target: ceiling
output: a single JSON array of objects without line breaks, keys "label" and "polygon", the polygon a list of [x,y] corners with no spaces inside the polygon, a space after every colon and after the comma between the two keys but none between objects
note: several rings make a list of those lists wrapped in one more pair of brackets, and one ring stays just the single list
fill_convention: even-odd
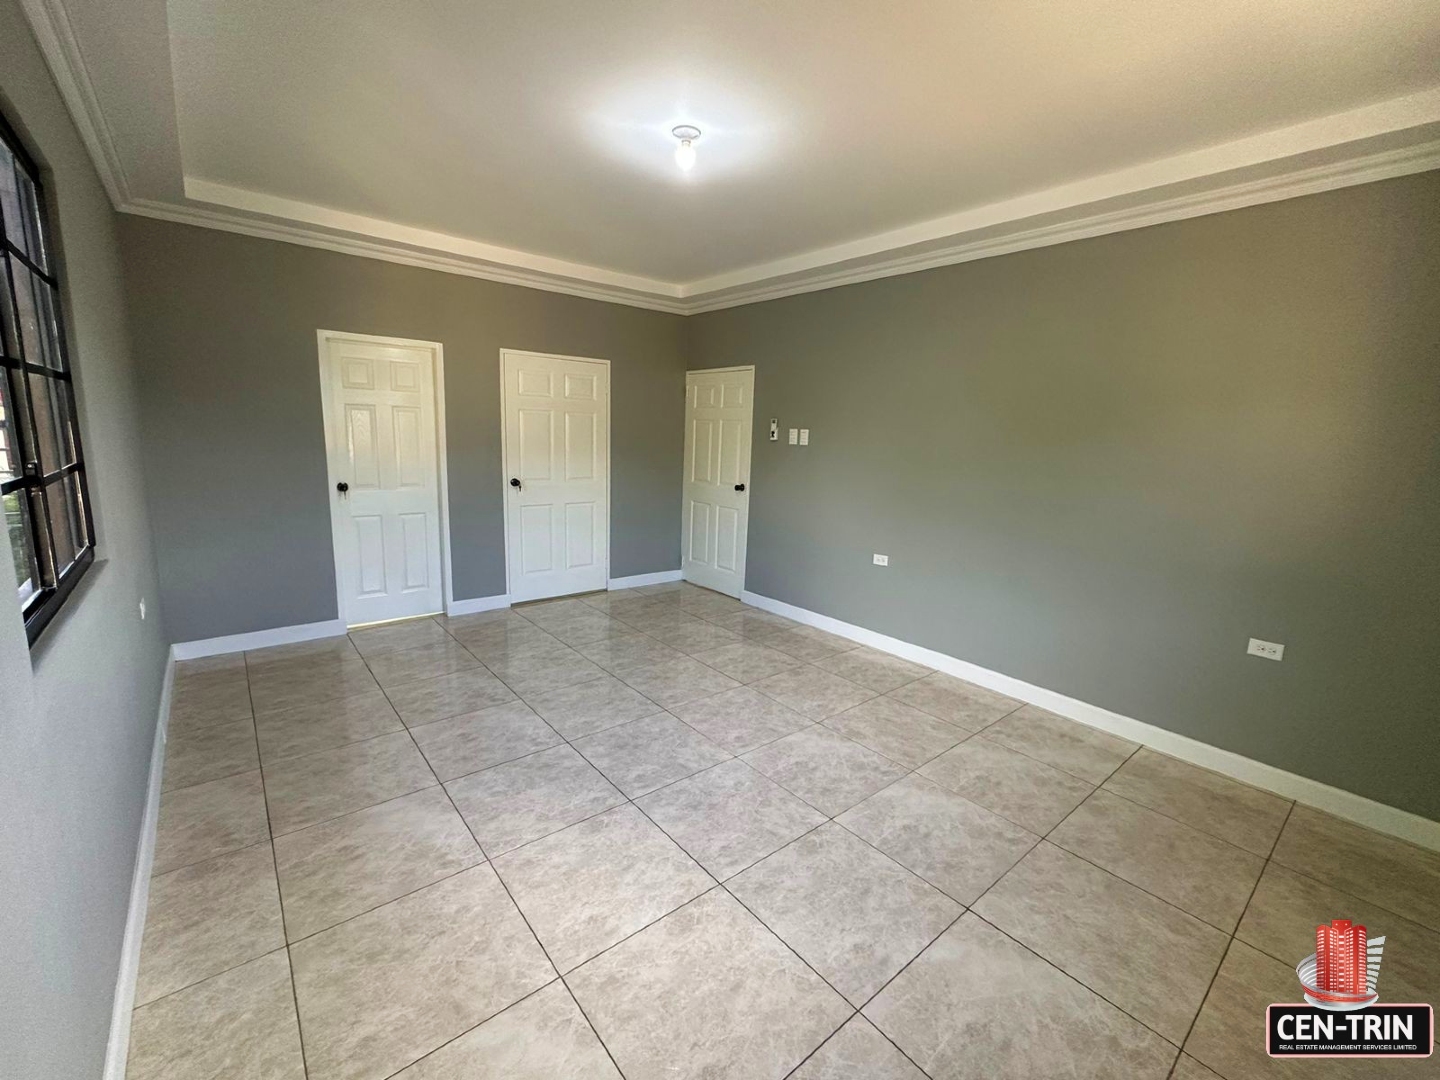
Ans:
[{"label": "ceiling", "polygon": [[[121,209],[679,311],[705,309],[1440,166],[1440,10],[1433,0],[1074,0],[1061,4],[942,0],[739,0],[707,4],[652,0],[394,3],[390,0],[135,0],[105,6],[73,0],[23,0]],[[674,166],[671,126],[700,126],[699,162],[688,175]]]}]

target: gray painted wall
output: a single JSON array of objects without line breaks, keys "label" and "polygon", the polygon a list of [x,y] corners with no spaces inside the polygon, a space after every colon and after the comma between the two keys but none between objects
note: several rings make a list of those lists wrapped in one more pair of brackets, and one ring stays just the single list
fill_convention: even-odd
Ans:
[{"label": "gray painted wall", "polygon": [[[694,317],[685,324],[690,367],[756,364],[756,418],[747,585],[750,590],[895,636],[1435,819],[1440,819],[1440,623],[1440,173],[1431,173]],[[768,417],[813,432],[806,449],[764,440]],[[1251,635],[1288,645],[1282,664],[1243,655]],[[873,551],[891,555],[888,570],[871,566]]]},{"label": "gray painted wall", "polygon": [[127,216],[120,226],[145,405],[147,466],[167,617],[172,640],[183,641],[336,618],[337,612],[315,330],[319,329],[440,341],[444,344],[452,555],[456,598],[486,597],[505,593],[498,351],[503,347],[610,359],[612,363],[612,577],[678,568],[684,365],[680,345],[682,320],[675,316],[199,228]]},{"label": "gray painted wall", "polygon": [[[124,310],[115,216],[53,84],[17,3],[0,0],[0,106],[50,173],[47,194],[58,219],[71,348],[98,535],[99,560],[32,652],[27,646],[9,554],[0,555],[0,1076],[41,1080],[97,1078],[102,1069],[146,788],[165,654],[157,607],[157,582],[144,509],[136,401]],[[140,597],[149,601],[150,620],[138,620]]]}]

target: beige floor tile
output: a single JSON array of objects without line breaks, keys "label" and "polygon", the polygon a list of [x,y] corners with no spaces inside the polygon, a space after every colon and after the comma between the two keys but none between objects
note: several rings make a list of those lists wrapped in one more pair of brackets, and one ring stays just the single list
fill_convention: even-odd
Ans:
[{"label": "beige floor tile", "polygon": [[553,979],[554,971],[490,867],[482,864],[293,945],[291,953],[309,1080],[382,1080],[460,1035]]},{"label": "beige floor tile", "polygon": [[726,888],[849,1001],[858,1008],[961,914],[961,906],[840,826],[830,822],[794,841],[728,881]]},{"label": "beige floor tile", "polygon": [[1021,702],[969,682],[937,672],[890,691],[887,695],[971,732],[979,731],[1022,706]]},{"label": "beige floor tile", "polygon": [[791,628],[760,635],[755,638],[767,646],[791,655],[800,660],[810,662],[860,647],[857,642],[807,626]]},{"label": "beige floor tile", "polygon": [[1264,865],[1264,859],[1158,813],[1099,790],[1049,835],[1055,844],[1094,863],[1228,933],[1234,929]]},{"label": "beige floor tile", "polygon": [[623,795],[572,748],[562,745],[454,780],[445,786],[487,855],[493,858],[526,843],[553,833],[626,801]]},{"label": "beige floor tile", "polygon": [[255,844],[270,838],[261,773],[257,769],[165,793],[161,796],[152,874],[159,874]]},{"label": "beige floor tile", "polygon": [[548,630],[552,626],[562,624],[576,618],[595,614],[594,609],[579,599],[564,597],[525,603],[514,606],[512,610],[529,621]]},{"label": "beige floor tile", "polygon": [[213,724],[246,719],[251,715],[250,691],[242,659],[241,667],[200,672],[184,679],[177,674],[172,691],[168,723],[170,734],[206,727]]},{"label": "beige floor tile", "polygon": [[1274,861],[1385,908],[1432,930],[1440,930],[1440,854],[1422,849],[1298,804],[1289,817],[1273,855]]},{"label": "beige floor tile", "polygon": [[646,630],[673,648],[690,655],[741,642],[740,636],[702,619],[692,619],[671,627]]},{"label": "beige floor tile", "polygon": [[931,669],[890,654],[866,647],[860,647],[814,661],[815,666],[882,694],[889,692],[933,673]]},{"label": "beige floor tile", "polygon": [[1440,935],[1386,910],[1271,862],[1267,865],[1236,932],[1236,937],[1278,960],[1294,965],[1315,950],[1315,927],[1341,917],[1366,927],[1369,937],[1386,937],[1379,987],[1382,1002],[1440,1002]]},{"label": "beige floor tile", "polygon": [[1182,1054],[1176,1063],[1174,1070],[1171,1075],[1171,1080],[1225,1080],[1189,1055]]},{"label": "beige floor tile", "polygon": [[677,602],[673,604],[657,603],[652,599],[646,601],[642,607],[613,611],[612,615],[636,631],[655,637],[677,648],[672,639],[681,632],[692,633],[704,632],[709,647],[727,642],[723,635],[728,632],[713,628],[717,633],[711,634],[703,629],[710,625],[703,620],[680,610]]},{"label": "beige floor tile", "polygon": [[682,590],[680,604],[683,610],[705,619],[715,618],[744,611],[745,605],[731,597],[703,589]]},{"label": "beige floor tile", "polygon": [[823,722],[828,727],[911,769],[917,768],[968,737],[965,731],[896,700],[879,696],[829,718]]},{"label": "beige floor tile", "polygon": [[199,676],[214,675],[222,672],[237,673],[244,679],[246,668],[244,652],[228,653],[186,660],[180,660],[175,662],[174,679],[176,687],[191,681]]},{"label": "beige floor tile", "polygon": [[249,678],[252,702],[256,712],[270,712],[352,696],[374,689],[377,684],[364,660],[352,648],[351,653],[322,653],[293,660],[277,661],[258,668],[251,667]]},{"label": "beige floor tile", "polygon": [[741,754],[809,726],[815,722],[750,687],[741,687],[677,706],[672,710],[673,714],[723,748],[734,754]]},{"label": "beige floor tile", "polygon": [[405,684],[388,691],[387,695],[402,721],[412,727],[514,700],[515,694],[489,671],[476,669]]},{"label": "beige floor tile", "polygon": [[662,711],[660,707],[616,678],[606,676],[526,698],[527,704],[564,738],[572,740]]},{"label": "beige floor tile", "polygon": [[744,755],[743,760],[827,816],[834,817],[904,775],[907,770],[902,766],[820,725],[801,730]]},{"label": "beige floor tile", "polygon": [[687,657],[629,670],[621,676],[622,680],[643,695],[664,708],[679,706],[691,701],[736,688],[739,684],[728,677],[698,661]]},{"label": "beige floor tile", "polygon": [[360,655],[347,635],[337,636],[287,644],[247,651],[244,655],[248,672],[252,675],[262,672],[275,666],[292,666],[295,661],[307,661],[314,658],[353,658]]},{"label": "beige floor tile", "polygon": [[482,664],[457,641],[446,635],[444,640],[401,651],[388,651],[366,658],[366,662],[379,685],[386,690],[408,683],[463,671],[479,669]]},{"label": "beige floor tile", "polygon": [[718,880],[724,880],[826,821],[824,816],[741,761],[732,759],[638,799],[636,804],[676,842]]},{"label": "beige floor tile", "polygon": [[786,654],[753,641],[742,640],[733,644],[725,645],[695,653],[695,658],[742,684],[752,683],[800,665],[800,661]]},{"label": "beige floor tile", "polygon": [[346,919],[440,880],[482,861],[483,855],[444,791],[435,786],[277,838],[274,846],[288,939],[295,942]]},{"label": "beige floor tile", "polygon": [[266,765],[264,770],[272,833],[279,836],[437,784],[435,777],[406,732],[399,732]]},{"label": "beige floor tile", "polygon": [[876,696],[876,692],[809,664],[789,670],[755,683],[755,688],[801,714],[818,721],[855,706]]},{"label": "beige floor tile", "polygon": [[748,607],[741,611],[715,617],[710,620],[714,625],[745,638],[756,638],[774,634],[782,630],[799,628],[800,624],[779,615]]},{"label": "beige floor tile", "polygon": [[635,798],[730,758],[729,753],[671,715],[661,713],[605,730],[575,741],[574,747],[628,797]]},{"label": "beige floor tile", "polygon": [[433,621],[453,636],[470,635],[490,630],[534,625],[507,607],[488,611],[455,616],[440,615],[433,617]]},{"label": "beige floor tile", "polygon": [[781,1080],[850,1016],[850,1007],[732,897],[718,889],[685,906],[579,969],[567,981],[628,1080],[672,1080],[675,1076],[703,1077],[707,1080]]},{"label": "beige floor tile", "polygon": [[1137,744],[1031,706],[1025,706],[984,729],[986,738],[1093,784],[1100,784],[1139,748]]},{"label": "beige floor tile", "polygon": [[306,1080],[287,957],[284,951],[275,951],[134,1010],[125,1080]]},{"label": "beige floor tile", "polygon": [[1183,1042],[1229,943],[1226,934],[1112,875],[1043,841],[977,901],[973,911],[1175,1044]]},{"label": "beige floor tile", "polygon": [[271,846],[263,843],[153,877],[151,883],[136,991],[136,1005],[143,1005],[285,945]]},{"label": "beige floor tile", "polygon": [[1268,856],[1291,808],[1290,801],[1143,747],[1105,782],[1104,788],[1259,855]]},{"label": "beige floor tile", "polygon": [[457,630],[454,635],[469,651],[484,663],[497,666],[508,662],[545,655],[565,655],[570,651],[569,647],[541,628],[517,616],[517,622],[486,626],[469,630]]},{"label": "beige floor tile", "polygon": [[164,792],[256,769],[259,764],[253,721],[247,717],[239,720],[229,720],[170,733],[167,737],[162,786]]},{"label": "beige floor tile", "polygon": [[865,1007],[863,1014],[929,1075],[940,1080],[993,1080],[997,1077],[1065,1077],[1069,1080],[1166,1080],[1177,1048],[975,916],[966,913]]},{"label": "beige floor tile", "polygon": [[437,619],[427,617],[350,632],[349,636],[356,649],[362,657],[368,659],[391,653],[405,651],[425,646],[443,643],[450,640],[450,636]]},{"label": "beige floor tile", "polygon": [[523,702],[515,701],[424,725],[412,727],[411,735],[440,780],[446,781],[559,744],[563,739]]},{"label": "beige floor tile", "polygon": [[620,675],[628,671],[667,661],[681,659],[685,655],[649,635],[638,632],[633,632],[578,646],[577,652],[612,674]]},{"label": "beige floor tile", "polygon": [[1011,822],[919,776],[911,775],[881,790],[837,818],[839,823],[961,903],[970,904],[1032,848],[1039,838]]},{"label": "beige floor tile", "polygon": [[632,634],[634,629],[625,624],[593,609],[585,613],[549,626],[548,630],[559,640],[571,647],[578,647],[607,639]]},{"label": "beige floor tile", "polygon": [[617,1070],[562,982],[558,979],[396,1075],[395,1080],[594,1080],[622,1080]]},{"label": "beige floor tile", "polygon": [[257,715],[255,722],[262,762],[268,763],[311,752],[333,748],[404,729],[388,699],[378,687],[358,695]]},{"label": "beige floor tile", "polygon": [[567,647],[567,652],[537,656],[522,656],[489,665],[496,675],[517,695],[532,696],[602,677],[606,674],[600,667]]},{"label": "beige floor tile", "polygon": [[559,971],[565,973],[713,886],[713,880],[638,810],[627,804],[502,855],[493,864]]},{"label": "beige floor tile", "polygon": [[982,735],[968,739],[920,768],[921,775],[1042,836],[1056,826],[1095,789],[1089,783],[989,741]]},{"label": "beige floor tile", "polygon": [[925,1076],[891,1043],[862,1016],[857,1015],[823,1045],[792,1075],[791,1080],[926,1080]]}]

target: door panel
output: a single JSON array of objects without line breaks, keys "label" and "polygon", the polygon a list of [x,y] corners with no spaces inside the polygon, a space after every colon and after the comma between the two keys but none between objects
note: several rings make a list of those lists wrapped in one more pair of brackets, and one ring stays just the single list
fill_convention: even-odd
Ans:
[{"label": "door panel", "polygon": [[682,570],[686,580],[738,597],[743,589],[748,513],[752,421],[753,369],[723,371],[695,371],[687,375],[684,510],[682,514]]},{"label": "door panel", "polygon": [[[326,337],[322,344],[327,407],[332,508],[341,614],[349,626],[437,612],[444,608],[441,557],[439,469],[434,353],[427,347]],[[349,485],[343,494],[335,485]]]},{"label": "door panel", "polygon": [[503,408],[506,472],[504,477],[507,503],[507,563],[510,597],[518,601],[606,588],[608,577],[608,519],[609,367],[603,362],[507,351],[502,352]]}]

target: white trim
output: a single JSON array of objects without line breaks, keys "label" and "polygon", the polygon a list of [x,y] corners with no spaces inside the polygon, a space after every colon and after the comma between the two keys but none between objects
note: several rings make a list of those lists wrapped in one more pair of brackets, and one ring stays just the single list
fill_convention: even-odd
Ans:
[{"label": "white trim", "polygon": [[506,569],[507,596],[514,596],[514,588],[510,576],[509,542],[510,538],[510,506],[507,482],[511,474],[508,462],[508,416],[505,359],[507,355],[526,356],[573,362],[601,364],[606,368],[606,468],[605,487],[606,509],[606,558],[605,575],[608,583],[613,544],[612,467],[613,437],[613,369],[609,359],[558,354],[502,347],[499,352],[498,368],[500,384],[501,431],[502,451],[500,482],[502,498],[504,537],[503,549]]},{"label": "white trim", "polygon": [[861,643],[976,684],[1251,785],[1303,803],[1355,823],[1434,851],[1440,851],[1440,823],[1281,769],[959,659],[784,602],[747,591],[741,595],[745,603]]},{"label": "white trim", "polygon": [[[447,611],[453,596],[453,575],[449,519],[448,458],[443,342],[333,331],[318,329],[317,345],[322,404],[322,420],[327,462],[327,504],[331,512],[332,538],[332,555],[336,555],[334,540],[338,507],[328,496],[338,479],[332,470],[333,463],[330,458],[332,395],[327,365],[329,344],[338,341],[349,341],[375,345],[428,350],[431,354],[435,403],[439,510],[438,524],[442,573],[441,602]],[[345,616],[344,588],[339,562],[336,556],[335,571],[337,614],[342,621]]]},{"label": "white trim", "polygon": [[617,578],[609,578],[607,586],[608,590],[620,590],[679,581],[683,580],[681,570],[677,569],[644,574],[633,575]]},{"label": "white trim", "polygon": [[178,661],[252,650],[278,645],[342,636],[349,632],[345,622],[338,618],[330,620],[171,644],[171,658]]},{"label": "white trim", "polygon": [[166,666],[153,739],[145,806],[137,846],[126,922],[112,1007],[112,1016],[102,1076],[103,1080],[125,1080],[131,1024],[155,849],[165,752],[174,675],[174,664],[171,660]]},{"label": "white trim", "polygon": [[510,599],[508,595],[493,596],[460,600],[451,600],[447,602],[446,611],[447,616],[458,616],[485,612],[510,607]]},{"label": "white trim", "polygon": [[63,3],[59,0],[21,0],[21,5],[54,80],[112,204],[119,208],[130,201],[131,195],[114,137],[83,59],[83,55]]}]

